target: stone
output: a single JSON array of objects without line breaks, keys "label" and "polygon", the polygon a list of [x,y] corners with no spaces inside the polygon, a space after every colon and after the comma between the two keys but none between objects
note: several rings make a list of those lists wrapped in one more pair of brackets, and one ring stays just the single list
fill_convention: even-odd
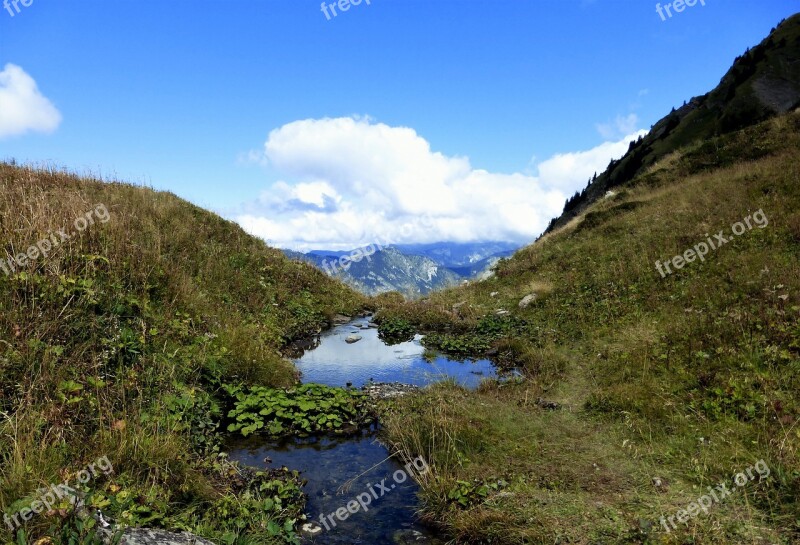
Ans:
[{"label": "stone", "polygon": [[322,532],[322,528],[318,525],[312,522],[308,522],[301,526],[301,532],[307,535],[312,536],[317,535]]},{"label": "stone", "polygon": [[[214,543],[205,539],[187,532],[180,533],[170,532],[158,529],[140,528],[127,528],[123,532],[119,540],[119,545],[215,545]],[[103,530],[104,540],[107,543],[113,543],[113,534],[108,530]]]},{"label": "stone", "polygon": [[362,389],[371,399],[388,399],[405,396],[419,391],[419,387],[407,384],[397,382],[393,383],[380,383],[371,381],[363,386]]},{"label": "stone", "polygon": [[652,478],[652,483],[654,487],[655,487],[657,491],[662,493],[668,491],[668,486],[666,480],[657,476]]},{"label": "stone", "polygon": [[336,325],[342,325],[347,323],[351,321],[353,319],[349,316],[348,316],[340,314],[336,314],[333,319],[333,324]]},{"label": "stone", "polygon": [[355,343],[363,339],[362,338],[362,337],[358,335],[349,335],[345,340],[346,343],[351,344]]},{"label": "stone", "polygon": [[547,410],[559,410],[562,406],[558,403],[553,401],[549,401],[542,398],[537,398],[535,402],[537,406]]},{"label": "stone", "polygon": [[406,545],[415,544],[430,545],[441,542],[433,540],[416,530],[410,529],[406,529],[404,530],[399,530],[393,535],[392,540],[395,545]]},{"label": "stone", "polygon": [[524,309],[526,308],[532,303],[536,300],[537,296],[536,294],[529,294],[524,297],[519,303],[519,308]]}]

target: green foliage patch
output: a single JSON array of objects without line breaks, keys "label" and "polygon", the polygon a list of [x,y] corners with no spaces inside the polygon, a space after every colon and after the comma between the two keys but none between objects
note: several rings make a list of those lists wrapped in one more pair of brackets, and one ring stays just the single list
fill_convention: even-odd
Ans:
[{"label": "green foliage patch", "polygon": [[244,388],[239,386],[226,385],[226,390],[235,400],[233,409],[228,413],[228,417],[234,421],[228,425],[228,432],[238,432],[244,436],[259,433],[275,438],[291,435],[306,435],[318,433],[351,433],[374,422],[374,416],[369,406],[367,396],[360,391],[326,386],[318,384],[308,383],[287,390],[261,387]]},{"label": "green foliage patch", "polygon": [[412,340],[416,332],[416,328],[406,319],[398,317],[392,317],[381,321],[378,330],[379,336],[383,342],[389,345],[393,345]]}]

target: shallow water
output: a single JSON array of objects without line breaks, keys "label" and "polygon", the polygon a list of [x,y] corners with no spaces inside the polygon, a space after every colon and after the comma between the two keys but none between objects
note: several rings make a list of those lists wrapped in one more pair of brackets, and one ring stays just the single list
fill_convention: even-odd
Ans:
[{"label": "shallow water", "polygon": [[[418,486],[410,473],[419,471],[415,469],[407,471],[404,465],[389,457],[388,449],[376,441],[374,432],[365,432],[359,436],[342,438],[326,437],[296,438],[276,442],[257,437],[232,442],[228,446],[231,459],[260,468],[285,466],[301,472],[301,477],[308,481],[304,488],[309,499],[305,510],[310,520],[323,528],[322,532],[306,542],[318,544],[353,544],[378,545],[400,543],[434,543],[432,533],[415,520]],[[398,382],[420,386],[450,378],[467,388],[476,388],[482,379],[497,376],[490,360],[460,361],[438,355],[426,360],[419,335],[412,341],[390,346],[379,340],[377,329],[367,327],[368,320],[362,319],[335,328],[306,343],[306,352],[295,361],[304,381],[334,386],[361,386],[372,380],[376,382]],[[341,521],[334,513],[360,497],[365,501],[371,495],[368,505]],[[350,345],[344,339],[354,334],[363,338]],[[418,541],[407,538],[414,531],[426,539]],[[408,540],[397,540],[402,533]]]},{"label": "shallow water", "polygon": [[[284,466],[301,471],[301,477],[308,480],[303,490],[309,495],[306,510],[310,522],[314,522],[322,528],[322,532],[307,542],[318,544],[393,544],[396,534],[415,530],[430,538],[430,532],[415,522],[416,491],[418,487],[411,477],[400,483],[395,481],[404,479],[398,470],[408,474],[404,466],[393,459],[387,459],[387,449],[370,434],[354,438],[313,438],[289,440],[278,444],[265,444],[264,439],[253,438],[230,445],[231,458],[244,464],[263,468]],[[341,522],[335,515],[335,511],[358,499],[360,495],[366,506],[366,511],[360,506],[355,514],[347,514],[347,519]],[[326,517],[327,531],[320,518],[321,515]],[[264,463],[265,458],[270,458],[271,464]],[[384,488],[377,486],[383,481]]]},{"label": "shallow water", "polygon": [[[398,382],[420,386],[451,378],[466,388],[476,388],[483,378],[496,377],[495,369],[490,360],[460,361],[437,355],[429,362],[422,354],[426,351],[420,342],[421,336],[417,336],[414,340],[391,346],[386,345],[379,339],[377,329],[365,328],[368,322],[363,319],[348,324],[336,327],[321,335],[319,346],[309,351],[295,361],[304,381],[334,386],[345,386],[349,383],[359,388],[372,379],[376,382]],[[349,345],[344,341],[350,334],[361,336],[362,340]]]}]

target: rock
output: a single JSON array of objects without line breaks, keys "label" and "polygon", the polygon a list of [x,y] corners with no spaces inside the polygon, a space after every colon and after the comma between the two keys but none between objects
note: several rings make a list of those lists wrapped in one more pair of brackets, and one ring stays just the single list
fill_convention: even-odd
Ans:
[{"label": "rock", "polygon": [[549,410],[557,410],[561,408],[561,405],[557,402],[545,400],[541,398],[537,398],[535,402],[537,406]]},{"label": "rock", "polygon": [[510,311],[502,309],[498,309],[495,314],[498,316],[505,316],[511,314]]},{"label": "rock", "polygon": [[652,483],[658,492],[666,492],[668,488],[667,483],[664,479],[656,476],[652,478]]},{"label": "rock", "polygon": [[301,526],[301,532],[307,535],[312,536],[317,535],[322,532],[322,528],[318,525],[312,522],[308,522]]},{"label": "rock", "polygon": [[494,298],[495,297],[500,293],[495,291],[490,293],[490,297]]},{"label": "rock", "polygon": [[432,540],[417,530],[409,529],[399,530],[392,536],[392,542],[396,545],[403,545],[418,544],[429,545],[440,542]]},{"label": "rock", "polygon": [[362,340],[362,337],[358,335],[349,335],[349,336],[345,338],[345,342],[349,344],[352,344]]},{"label": "rock", "polygon": [[419,387],[407,384],[397,382],[393,383],[385,383],[369,382],[362,387],[362,389],[371,399],[389,399],[404,396],[418,391]]},{"label": "rock", "polygon": [[369,329],[370,328],[376,329],[379,328],[379,324],[378,324],[374,322],[369,322],[368,325]]},{"label": "rock", "polygon": [[333,324],[336,325],[342,325],[347,323],[351,321],[353,319],[349,316],[348,316],[340,314],[336,314],[333,319]]},{"label": "rock", "polygon": [[536,294],[529,294],[524,297],[519,303],[519,308],[524,309],[526,308],[532,303],[536,300],[537,296]]},{"label": "rock", "polygon": [[[205,539],[187,532],[181,533],[170,532],[158,529],[138,528],[127,528],[123,532],[118,545],[214,545],[214,543]],[[102,530],[101,533],[104,534],[104,542],[109,543],[114,542],[112,532],[108,530]]]}]

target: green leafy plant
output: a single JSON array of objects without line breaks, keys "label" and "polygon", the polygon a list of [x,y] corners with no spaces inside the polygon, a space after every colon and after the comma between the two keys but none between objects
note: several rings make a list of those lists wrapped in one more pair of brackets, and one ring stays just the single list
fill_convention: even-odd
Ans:
[{"label": "green leafy plant", "polygon": [[391,345],[412,340],[416,332],[415,327],[407,320],[403,318],[396,318],[392,317],[381,321],[378,331],[380,337],[386,344]]},{"label": "green leafy plant", "polygon": [[482,502],[493,492],[507,487],[507,483],[502,480],[481,481],[477,480],[470,481],[457,480],[455,485],[448,492],[447,497],[449,501],[463,508],[468,508]]},{"label": "green leafy plant", "polygon": [[491,347],[491,343],[490,339],[484,336],[472,334],[446,334],[432,333],[425,336],[422,341],[423,346],[447,353],[464,356],[479,355],[488,351]]},{"label": "green leafy plant", "polygon": [[481,318],[476,327],[476,331],[479,335],[491,338],[497,338],[514,334],[518,334],[522,332],[527,324],[524,320],[515,316],[503,316],[489,315]]},{"label": "green leafy plant", "polygon": [[358,391],[315,384],[305,384],[287,390],[259,387],[246,389],[236,386],[227,386],[228,393],[235,398],[234,407],[227,416],[234,421],[228,425],[228,432],[240,432],[244,437],[258,432],[275,438],[295,434],[306,435],[323,432],[340,433],[352,432],[374,421],[374,416],[369,408],[366,395]]}]

